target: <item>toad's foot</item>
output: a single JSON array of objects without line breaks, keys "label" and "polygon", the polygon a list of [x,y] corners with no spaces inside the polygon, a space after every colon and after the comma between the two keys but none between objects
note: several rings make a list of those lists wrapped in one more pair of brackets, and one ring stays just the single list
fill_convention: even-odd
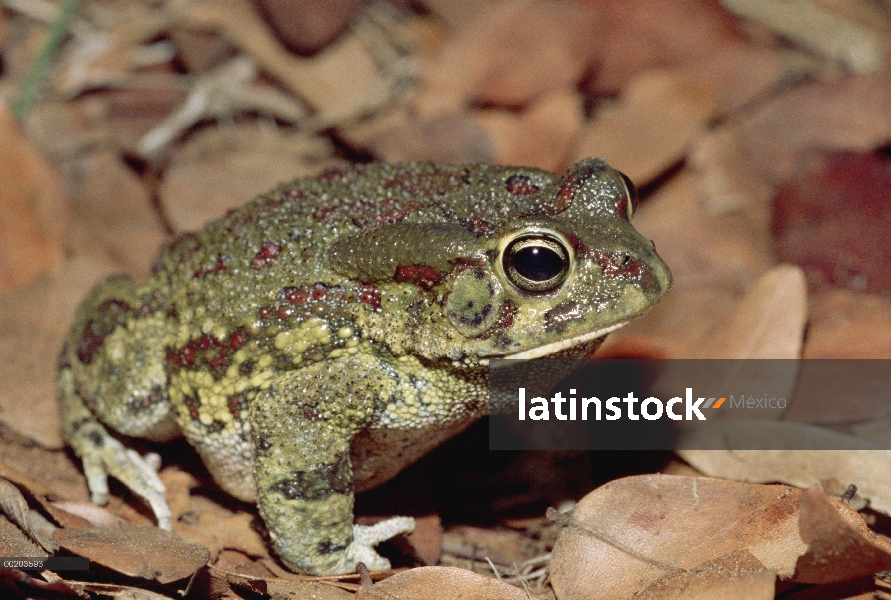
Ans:
[{"label": "toad's foot", "polygon": [[[172,530],[172,515],[164,496],[166,489],[158,476],[160,457],[153,452],[142,456],[134,450],[126,448],[122,443],[108,434],[102,426],[97,423],[91,423],[78,432],[80,443],[76,449],[81,457],[92,501],[99,505],[105,505],[108,500],[108,476],[113,477],[149,504],[161,529]],[[82,431],[88,428],[92,431]]]},{"label": "toad's foot", "polygon": [[172,516],[164,496],[166,490],[157,473],[160,466],[160,459],[157,454],[150,453],[143,457],[133,450],[127,448],[119,441],[110,435],[106,429],[86,406],[76,391],[75,383],[70,369],[63,369],[60,373],[60,405],[64,437],[82,461],[92,501],[100,506],[108,502],[108,476],[118,480],[134,493],[146,501],[154,512],[160,529],[172,530]]},{"label": "toad's foot", "polygon": [[347,547],[344,553],[343,562],[340,568],[342,572],[353,572],[357,562],[363,562],[369,570],[373,571],[390,569],[391,565],[389,560],[381,556],[373,549],[377,544],[390,539],[397,535],[414,531],[416,521],[411,517],[393,517],[369,526],[353,524],[353,540]]}]

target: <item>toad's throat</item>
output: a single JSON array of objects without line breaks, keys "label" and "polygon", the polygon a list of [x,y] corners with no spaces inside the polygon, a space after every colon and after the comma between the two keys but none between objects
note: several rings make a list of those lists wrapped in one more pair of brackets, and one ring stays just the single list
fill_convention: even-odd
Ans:
[{"label": "toad's throat", "polygon": [[611,332],[620,328],[630,321],[623,321],[601,329],[574,337],[562,340],[527,350],[502,356],[505,359],[531,359],[551,355],[556,353],[604,336]]}]

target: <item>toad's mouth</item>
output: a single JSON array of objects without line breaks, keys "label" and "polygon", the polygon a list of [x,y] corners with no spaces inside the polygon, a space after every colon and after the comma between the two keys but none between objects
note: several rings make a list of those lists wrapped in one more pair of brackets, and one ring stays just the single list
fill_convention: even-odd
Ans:
[{"label": "toad's mouth", "polygon": [[532,359],[550,355],[601,337],[626,325],[630,320],[626,320],[609,326],[605,328],[570,338],[554,342],[527,350],[511,354],[504,355],[499,358],[508,359]]}]

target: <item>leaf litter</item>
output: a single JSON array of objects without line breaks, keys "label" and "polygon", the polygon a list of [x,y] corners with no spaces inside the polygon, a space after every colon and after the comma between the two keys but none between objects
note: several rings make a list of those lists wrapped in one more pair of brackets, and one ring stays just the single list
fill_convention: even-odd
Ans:
[{"label": "leaf litter", "polygon": [[[38,519],[69,546],[126,575],[115,583],[79,581],[64,572],[0,577],[3,593],[38,588],[123,597],[170,597],[194,571],[193,595],[228,599],[254,595],[302,597],[591,597],[598,588],[612,598],[856,597],[889,587],[871,574],[888,568],[888,451],[685,451],[680,455],[708,479],[651,474],[636,479],[633,456],[593,461],[593,474],[541,463],[533,471],[549,473],[520,494],[500,479],[470,470],[471,486],[501,498],[476,497],[461,510],[434,507],[423,560],[456,566],[414,568],[379,582],[291,577],[270,555],[253,508],[222,496],[182,445],[167,452],[162,473],[177,517],[176,536],[161,540],[141,504],[118,488],[107,508],[92,507],[73,458],[62,449],[54,395],[56,350],[78,301],[97,278],[114,270],[144,277],[156,248],[170,233],[192,229],[281,180],[354,159],[518,162],[561,172],[581,156],[602,156],[644,187],[635,225],[656,244],[675,274],[675,291],[650,314],[613,335],[600,351],[603,356],[891,358],[887,177],[891,122],[891,89],[887,57],[891,4],[866,0],[609,1],[389,2],[344,3],[339,12],[308,11],[296,19],[273,1],[86,0],[73,17],[32,108],[18,126],[9,111],[59,5],[35,0],[3,0],[0,17],[0,371],[0,474],[11,483],[2,505],[13,518],[2,523],[5,552],[42,552],[28,540]],[[856,423],[837,433],[860,443],[885,443],[891,426],[883,407],[863,405]],[[543,506],[579,499],[574,510],[561,509],[556,524],[543,521]],[[845,421],[837,405],[809,414],[812,423]],[[849,507],[820,491],[840,495],[851,482],[859,489]],[[790,426],[781,421],[759,424],[762,436]],[[415,476],[415,501],[432,492]],[[588,496],[569,490],[608,481]]]}]

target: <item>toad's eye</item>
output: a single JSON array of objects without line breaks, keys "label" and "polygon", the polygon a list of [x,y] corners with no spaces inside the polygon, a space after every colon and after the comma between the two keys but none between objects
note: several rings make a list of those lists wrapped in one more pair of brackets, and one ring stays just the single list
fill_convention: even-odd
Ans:
[{"label": "toad's eye", "polygon": [[637,208],[639,200],[639,195],[637,189],[633,183],[624,173],[618,172],[621,177],[626,189],[626,198],[619,201],[626,204],[617,208],[629,219],[632,217]]},{"label": "toad's eye", "polygon": [[505,250],[502,258],[504,270],[509,280],[517,287],[524,291],[534,293],[545,293],[557,288],[564,280],[569,272],[570,262],[570,254],[566,247],[559,240],[543,234],[520,236],[511,242]]}]

